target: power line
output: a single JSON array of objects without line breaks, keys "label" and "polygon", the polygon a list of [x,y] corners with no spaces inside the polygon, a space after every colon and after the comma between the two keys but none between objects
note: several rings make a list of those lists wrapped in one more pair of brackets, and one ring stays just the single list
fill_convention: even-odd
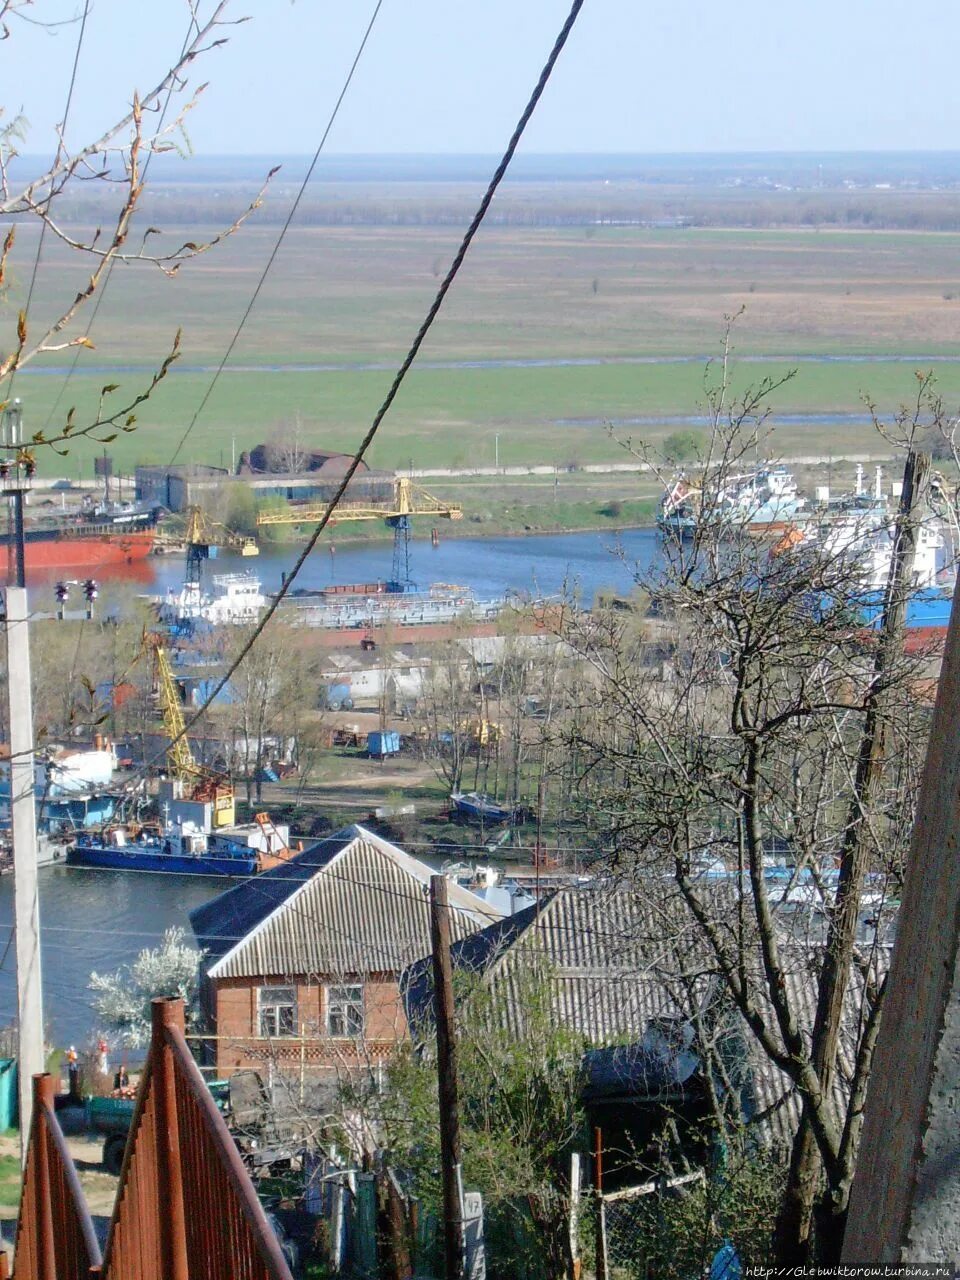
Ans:
[{"label": "power line", "polygon": [[[541,97],[585,0],[573,0],[572,6],[477,210],[427,313],[383,401],[324,513],[264,615],[225,673],[221,676],[201,706],[171,741],[171,746],[185,736],[202,718],[250,652],[293,585],[362,462],[438,314],[443,302],[459,271],[517,148],[528,123]],[[142,775],[166,753],[166,748],[145,766]]]},{"label": "power line", "polygon": [[383,0],[377,0],[361,41],[308,169],[282,227],[278,237],[251,297],[208,387],[190,422],[184,431],[168,464],[173,465],[208,401],[252,311],[275,260],[302,199],[351,83],[382,6]]}]

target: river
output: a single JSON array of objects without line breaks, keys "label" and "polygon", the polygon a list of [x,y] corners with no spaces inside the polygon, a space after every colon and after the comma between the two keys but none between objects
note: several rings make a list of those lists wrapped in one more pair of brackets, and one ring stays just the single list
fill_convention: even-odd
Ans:
[{"label": "river", "polygon": [[[222,880],[139,874],[52,866],[39,871],[43,985],[47,1031],[54,1045],[86,1044],[96,1022],[87,985],[91,971],[111,972],[135,959],[140,950],[158,945],[164,930],[175,925],[189,931],[188,913],[224,889]],[[491,538],[444,538],[436,549],[419,538],[410,545],[413,576],[424,586],[437,580],[469,585],[480,598],[510,590],[550,595],[569,590],[589,604],[601,588],[629,591],[633,564],[648,564],[656,557],[657,543],[653,530],[626,530],[620,534],[578,533]],[[392,551],[389,543],[336,545],[334,552],[319,548],[307,562],[297,585],[307,588],[338,582],[389,578]],[[0,877],[0,1023],[14,1019],[16,1007],[14,947],[10,941],[13,916],[13,877]],[[266,548],[256,560],[226,556],[207,565],[210,572],[254,571],[268,590],[276,590],[297,553],[296,546]],[[149,560],[153,583],[143,583],[144,589],[162,591],[183,581],[183,562],[180,556]]]},{"label": "river", "polygon": [[[592,603],[599,588],[629,591],[635,564],[649,565],[657,555],[657,538],[654,529],[630,529],[615,533],[568,533],[486,538],[446,537],[449,525],[441,522],[439,546],[433,547],[428,539],[417,538],[411,541],[411,574],[424,589],[436,581],[469,586],[479,598],[498,595],[507,590],[552,596],[566,590],[577,593],[582,602]],[[304,565],[296,584],[297,588],[316,588],[338,582],[372,581],[390,578],[392,553],[390,542],[337,544],[335,535],[321,543]],[[295,544],[278,547],[263,546],[257,559],[226,555],[207,563],[206,574],[247,571],[257,574],[266,592],[276,591],[299,550]],[[183,579],[183,560],[179,555],[150,560],[157,592],[179,586]]]}]

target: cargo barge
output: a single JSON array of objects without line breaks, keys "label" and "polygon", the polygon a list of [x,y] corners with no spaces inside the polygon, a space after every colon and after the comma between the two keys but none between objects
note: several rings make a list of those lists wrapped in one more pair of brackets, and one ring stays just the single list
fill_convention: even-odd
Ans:
[{"label": "cargo barge", "polygon": [[[153,551],[160,508],[124,503],[85,503],[76,515],[41,516],[27,520],[24,531],[26,572],[36,574],[52,573],[64,570],[93,573],[114,566],[127,566],[146,559]],[[14,554],[14,538],[11,530],[0,534],[0,552],[5,549],[9,557]]]},{"label": "cargo barge", "polygon": [[435,582],[427,591],[406,590],[392,582],[355,584],[344,584],[319,590],[296,592],[282,602],[287,617],[296,625],[317,629],[317,641],[323,648],[356,645],[369,649],[388,642],[431,642],[453,637],[497,635],[505,616],[510,618],[511,629],[528,633],[547,629],[558,605],[542,599],[527,600],[515,593],[479,600],[468,587]]}]

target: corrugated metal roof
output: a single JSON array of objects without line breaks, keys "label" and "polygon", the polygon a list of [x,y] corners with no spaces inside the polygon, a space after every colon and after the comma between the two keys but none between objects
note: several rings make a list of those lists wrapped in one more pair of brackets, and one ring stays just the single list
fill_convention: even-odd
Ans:
[{"label": "corrugated metal roof", "polygon": [[[799,1125],[802,1103],[794,1083],[772,1060],[750,1031],[743,1025],[748,1064],[747,1095],[752,1105],[747,1107],[747,1119],[757,1116],[759,1129],[767,1141],[777,1145],[789,1146]],[[866,1017],[863,977],[854,966],[843,1007],[838,1054],[838,1067],[833,1090],[834,1105],[839,1116],[845,1114],[863,1021]],[[804,1040],[809,1044],[816,1014],[820,957],[813,953],[796,949],[782,954],[786,995]],[[871,968],[874,981],[883,977],[889,965],[890,947],[877,947],[872,957]],[[760,980],[755,983],[756,998],[776,1039],[776,1020]]]},{"label": "corrugated metal roof", "polygon": [[[272,871],[243,883],[190,915],[198,940],[214,961],[208,969],[211,977],[270,977],[397,972],[430,950],[429,882],[434,870],[361,826],[349,827]],[[452,883],[448,889],[453,939],[458,940],[501,918],[499,911],[468,891]]]},{"label": "corrugated metal roof", "polygon": [[[725,1043],[723,1056],[733,1084],[741,1089],[745,1119],[754,1119],[766,1142],[789,1143],[799,1123],[801,1104],[792,1081],[773,1062],[737,1012],[716,969],[716,962],[698,927],[675,894],[646,887],[598,884],[558,890],[549,900],[483,930],[452,948],[455,967],[477,973],[502,996],[502,1015],[513,1030],[520,1032],[532,974],[536,978],[539,961],[556,1019],[595,1046],[641,1041],[652,1022],[698,1025]],[[802,1035],[809,1041],[815,1017],[822,951],[783,939],[780,952],[787,998]],[[864,991],[861,975],[854,969],[844,1007],[838,1072],[834,1092],[839,1115],[845,1110],[860,1030]],[[410,1023],[426,1029],[432,1018],[432,973],[428,959],[410,967],[403,975],[404,996]],[[758,947],[745,951],[750,993],[775,1041],[781,1045]],[[722,921],[725,895],[730,921],[735,920],[735,898],[724,887],[714,890],[713,917]],[[888,963],[889,951],[880,947],[873,958],[873,975],[881,977]]]},{"label": "corrugated metal roof", "polygon": [[[689,1017],[684,993],[679,991],[681,960],[690,954],[691,924],[678,909],[677,900],[657,900],[624,886],[598,882],[592,885],[560,889],[547,900],[486,929],[452,948],[455,967],[483,974],[487,983],[499,991],[507,1024],[518,1031],[522,1026],[531,973],[539,964],[549,985],[552,1008],[557,1021],[596,1045],[610,1044],[628,1037],[640,1038],[652,1019]],[[410,1020],[420,1023],[431,1018],[432,978],[428,962],[421,962],[405,973],[403,986]]]}]

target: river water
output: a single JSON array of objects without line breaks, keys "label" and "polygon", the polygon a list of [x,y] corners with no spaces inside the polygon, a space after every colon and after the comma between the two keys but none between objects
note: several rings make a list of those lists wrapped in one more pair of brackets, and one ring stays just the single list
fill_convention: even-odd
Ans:
[{"label": "river water", "polygon": [[[629,591],[636,564],[648,566],[657,555],[657,538],[653,529],[636,529],[613,533],[537,534],[511,537],[479,538],[447,537],[450,525],[440,521],[440,541],[437,547],[421,537],[410,541],[411,576],[422,589],[437,581],[468,586],[480,598],[498,595],[507,590],[540,595],[574,592],[588,606],[601,588]],[[335,534],[330,541],[322,541],[305,563],[295,587],[313,589],[335,583],[374,581],[391,577],[392,548],[388,541],[371,544],[337,544]],[[225,555],[207,563],[206,573],[250,571],[261,579],[265,591],[276,591],[298,552],[296,545],[263,548],[256,559]],[[156,589],[162,592],[183,582],[183,562],[180,556],[150,560]]]},{"label": "river water", "polygon": [[[180,926],[189,932],[188,912],[223,890],[223,880],[116,872],[54,866],[39,870],[44,1001],[48,1035],[55,1046],[87,1043],[95,1023],[88,986],[90,971],[111,972],[135,959],[141,949],[157,946],[166,927]],[[591,533],[472,539],[444,537],[437,548],[420,538],[411,543],[411,572],[422,587],[439,580],[470,586],[478,597],[499,595],[506,590],[552,595],[566,590],[574,593],[587,605],[599,589],[630,590],[634,565],[651,563],[658,547],[653,530],[627,530],[619,535]],[[296,585],[312,589],[332,582],[367,581],[390,577],[391,544],[336,546],[333,553],[321,546],[308,560]],[[0,1023],[12,1021],[16,1011],[14,948],[11,939],[13,912],[13,878],[0,876]],[[276,590],[297,553],[295,546],[265,549],[256,560],[227,556],[209,563],[209,572],[253,571],[261,578],[265,590]],[[148,561],[154,581],[142,583],[145,590],[163,591],[182,582],[183,562],[179,556]]]}]

